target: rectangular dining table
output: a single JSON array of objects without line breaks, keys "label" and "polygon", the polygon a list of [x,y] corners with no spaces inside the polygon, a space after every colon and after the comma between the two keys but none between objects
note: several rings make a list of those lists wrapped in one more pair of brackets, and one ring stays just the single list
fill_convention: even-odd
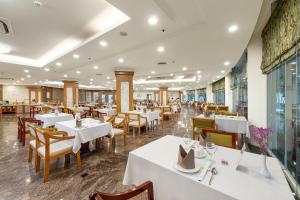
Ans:
[{"label": "rectangular dining table", "polygon": [[[217,169],[218,173],[214,177],[210,186],[209,181],[211,174],[207,173],[203,180],[199,181],[200,172],[189,174],[178,171],[174,167],[177,161],[179,145],[182,144],[184,145],[183,138],[168,135],[130,152],[123,180],[123,184],[128,185],[138,185],[148,180],[153,182],[154,188],[154,195],[156,200],[197,200],[201,199],[220,200],[265,200],[269,199],[276,200],[294,200],[293,195],[284,175],[280,165],[277,159],[270,157],[267,158],[267,165],[273,177],[269,179],[264,177],[259,173],[262,166],[262,156],[256,154],[245,152],[242,157],[240,151],[233,149],[217,146],[215,151],[211,158],[213,162],[213,166]],[[208,159],[204,158],[202,159],[195,159],[195,162],[204,166]],[[226,160],[229,165],[223,165],[221,160]],[[238,171],[236,165],[240,159]]]},{"label": "rectangular dining table", "polygon": [[116,109],[110,108],[104,108],[100,109],[95,109],[93,110],[101,113],[104,113],[108,116],[114,116],[116,113]]},{"label": "rectangular dining table", "polygon": [[72,114],[62,113],[54,114],[56,113],[49,113],[47,114],[37,114],[35,115],[35,119],[39,120],[43,122],[43,127],[47,128],[45,127],[53,126],[58,122],[72,120],[74,120],[74,118]]},{"label": "rectangular dining table", "polygon": [[96,120],[91,118],[86,118],[82,119],[82,126],[78,128],[77,126],[76,128],[76,122],[75,120],[60,122],[56,123],[55,126],[56,127],[58,131],[63,131],[67,132],[69,136],[75,136],[73,147],[73,152],[76,153],[80,150],[81,146],[81,144],[106,136],[110,134],[112,135],[113,134],[112,129],[112,124],[108,122],[100,122],[100,120]]}]

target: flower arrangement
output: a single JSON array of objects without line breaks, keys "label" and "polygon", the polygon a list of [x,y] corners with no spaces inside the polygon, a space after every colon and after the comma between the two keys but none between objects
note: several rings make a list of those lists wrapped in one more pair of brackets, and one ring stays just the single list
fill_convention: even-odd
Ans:
[{"label": "flower arrangement", "polygon": [[271,134],[272,130],[269,128],[263,128],[261,127],[259,128],[253,125],[250,125],[249,127],[251,139],[253,139],[259,146],[263,154],[266,155],[268,150],[268,138]]}]

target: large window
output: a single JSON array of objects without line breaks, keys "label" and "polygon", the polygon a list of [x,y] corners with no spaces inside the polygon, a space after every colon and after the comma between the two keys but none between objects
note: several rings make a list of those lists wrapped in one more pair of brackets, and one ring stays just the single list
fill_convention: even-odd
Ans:
[{"label": "large window", "polygon": [[213,95],[213,99],[215,104],[220,104],[225,105],[225,78],[223,78],[217,81],[212,84]]},{"label": "large window", "polygon": [[295,56],[285,62],[281,63],[267,76],[268,86],[268,125],[272,130],[272,134],[270,140],[270,148],[273,153],[287,169],[299,184],[300,182],[300,150],[298,136],[300,136],[298,129],[300,126],[300,122],[297,120],[300,113],[299,101],[300,87],[300,56]]}]

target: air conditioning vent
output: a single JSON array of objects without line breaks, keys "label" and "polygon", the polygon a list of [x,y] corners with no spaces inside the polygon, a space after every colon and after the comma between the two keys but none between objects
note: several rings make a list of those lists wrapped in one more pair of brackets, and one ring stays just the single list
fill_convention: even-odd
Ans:
[{"label": "air conditioning vent", "polygon": [[0,80],[5,80],[6,81],[10,80],[14,80],[14,78],[2,77],[0,77]]},{"label": "air conditioning vent", "polygon": [[12,27],[9,21],[9,20],[0,17],[0,34],[8,35],[12,35],[13,34]]},{"label": "air conditioning vent", "polygon": [[158,62],[157,65],[167,65],[167,62]]},{"label": "air conditioning vent", "polygon": [[102,76],[104,74],[99,73],[95,74],[98,76]]}]

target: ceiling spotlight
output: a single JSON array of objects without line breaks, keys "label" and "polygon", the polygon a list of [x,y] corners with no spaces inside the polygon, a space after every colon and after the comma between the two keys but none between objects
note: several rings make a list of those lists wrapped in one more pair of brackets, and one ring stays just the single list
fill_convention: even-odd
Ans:
[{"label": "ceiling spotlight", "polygon": [[76,71],[77,75],[78,74],[82,73],[80,71]]},{"label": "ceiling spotlight", "polygon": [[170,76],[174,76],[173,72],[172,74],[171,72]]},{"label": "ceiling spotlight", "polygon": [[227,61],[225,62],[224,63],[225,66],[229,66],[230,62]]},{"label": "ceiling spotlight", "polygon": [[187,67],[183,67],[182,70],[185,71],[187,70]]},{"label": "ceiling spotlight", "polygon": [[151,74],[155,74],[155,71],[151,71]]},{"label": "ceiling spotlight", "polygon": [[25,76],[28,78],[31,78],[31,75],[29,74]]},{"label": "ceiling spotlight", "polygon": [[79,57],[79,55],[77,54],[73,54],[73,58],[78,59]]},{"label": "ceiling spotlight", "polygon": [[229,32],[232,33],[237,31],[238,30],[238,26],[236,25],[231,25],[228,29]]},{"label": "ceiling spotlight", "polygon": [[59,62],[56,63],[57,66],[61,66],[62,64]]},{"label": "ceiling spotlight", "polygon": [[199,75],[198,74],[198,78],[201,78],[203,76]]},{"label": "ceiling spotlight", "polygon": [[0,54],[5,54],[10,52],[11,51],[9,47],[3,44],[0,44]]},{"label": "ceiling spotlight", "polygon": [[197,74],[200,74],[202,72],[199,70],[198,69]]},{"label": "ceiling spotlight", "polygon": [[93,81],[95,79],[91,78],[90,81]]},{"label": "ceiling spotlight", "polygon": [[25,73],[29,73],[29,70],[25,69],[24,71]]},{"label": "ceiling spotlight", "polygon": [[214,82],[215,82],[215,79],[211,80]]},{"label": "ceiling spotlight", "polygon": [[118,61],[119,63],[123,63],[124,61],[124,59],[123,58],[119,58]]},{"label": "ceiling spotlight", "polygon": [[225,73],[225,70],[223,70],[219,71],[223,74]]},{"label": "ceiling spotlight", "polygon": [[44,70],[48,72],[49,71],[51,70],[48,68],[44,68]]},{"label": "ceiling spotlight", "polygon": [[110,79],[110,77],[108,76],[105,78]]},{"label": "ceiling spotlight", "polygon": [[33,84],[37,85],[39,83],[36,82]]},{"label": "ceiling spotlight", "polygon": [[162,46],[159,46],[157,49],[158,52],[164,52],[165,50],[166,49]]},{"label": "ceiling spotlight", "polygon": [[99,43],[102,47],[106,47],[107,46],[107,42],[105,41],[100,41],[100,43]]},{"label": "ceiling spotlight", "polygon": [[152,77],[150,76],[146,77],[149,79]]},{"label": "ceiling spotlight", "polygon": [[66,74],[64,74],[63,77],[66,78],[69,76]]},{"label": "ceiling spotlight", "polygon": [[148,23],[151,25],[156,25],[158,21],[158,18],[156,16],[152,16],[148,18]]},{"label": "ceiling spotlight", "polygon": [[96,64],[93,68],[96,70],[99,68]]},{"label": "ceiling spotlight", "polygon": [[24,78],[21,78],[21,81],[24,81]]},{"label": "ceiling spotlight", "polygon": [[215,77],[219,79],[221,77],[218,75]]}]

